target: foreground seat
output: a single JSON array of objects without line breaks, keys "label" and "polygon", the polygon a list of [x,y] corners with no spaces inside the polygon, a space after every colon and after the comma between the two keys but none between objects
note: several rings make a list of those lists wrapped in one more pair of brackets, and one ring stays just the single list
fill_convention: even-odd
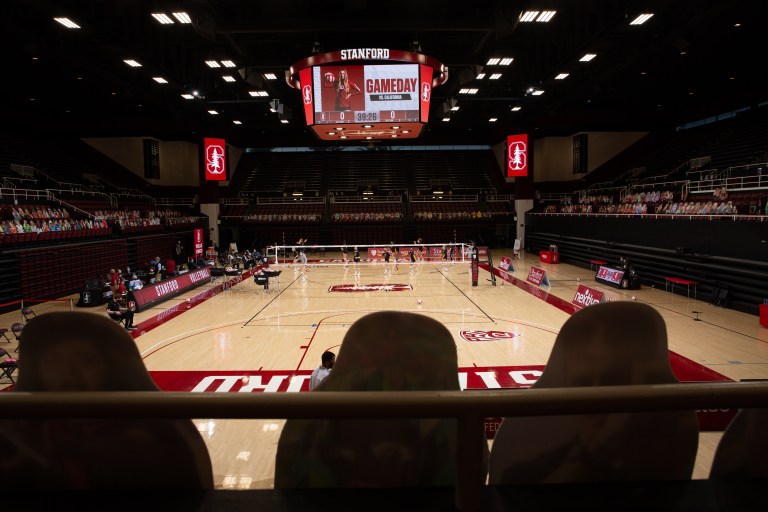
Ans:
[{"label": "foreground seat", "polygon": [[[0,479],[14,489],[68,490],[73,489],[155,489],[159,490],[212,489],[213,483],[211,463],[205,443],[191,420],[137,419],[26,419],[0,420],[0,436],[5,440],[4,457],[0,458]],[[12,392],[77,392],[92,393],[102,391],[159,391],[146,369],[132,337],[108,317],[86,312],[58,312],[42,314],[32,319],[25,326],[19,357],[19,376]]]},{"label": "foreground seat", "polygon": [[[602,481],[683,480],[691,478],[698,446],[698,423],[696,411],[683,411],[595,414],[504,418],[493,443],[490,468],[490,484],[559,483]],[[678,382],[670,367],[665,321],[651,306],[635,302],[610,302],[586,307],[567,320],[558,335],[543,374],[532,388],[558,388],[596,386],[627,386],[643,384],[669,384]]]},{"label": "foreground seat", "polygon": [[[278,443],[276,459],[275,488],[318,487],[394,487],[454,485],[457,470],[456,419],[380,419],[289,420],[285,424]],[[330,373],[313,392],[348,391],[460,391],[456,346],[450,333],[442,324],[426,316],[399,312],[378,312],[364,316],[351,326],[338,353],[337,361]],[[486,439],[482,438],[476,442],[486,444]],[[485,481],[485,474],[477,476]]]}]

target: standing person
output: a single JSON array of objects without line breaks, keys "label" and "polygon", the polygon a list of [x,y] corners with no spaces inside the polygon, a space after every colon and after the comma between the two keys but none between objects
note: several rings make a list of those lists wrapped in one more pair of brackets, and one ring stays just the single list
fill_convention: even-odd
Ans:
[{"label": "standing person", "polygon": [[[391,255],[392,259],[392,265],[397,271],[397,254],[401,250],[397,247],[395,247],[395,242],[389,242],[389,251]],[[390,275],[392,273],[391,269],[390,271]]]},{"label": "standing person", "polygon": [[306,275],[307,269],[307,264],[308,262],[305,248],[301,247],[299,251],[299,257],[302,265],[301,272],[305,279]]},{"label": "standing person", "polygon": [[353,256],[353,260],[355,268],[355,275],[359,276],[360,274],[359,266],[360,258],[360,252],[357,246],[354,247]]},{"label": "standing person", "polygon": [[390,265],[391,253],[391,248],[389,247],[385,247],[384,250],[383,254],[384,260],[384,273],[386,274],[391,273]]},{"label": "standing person", "polygon": [[340,68],[338,80],[329,72],[325,74],[325,78],[324,87],[333,87],[335,90],[335,107],[337,111],[347,111],[352,110],[351,103],[351,97],[362,93],[360,87],[349,79],[348,73],[346,68]]},{"label": "standing person", "polygon": [[175,261],[176,265],[179,265],[184,262],[183,255],[183,246],[180,240],[177,240],[176,246],[174,251],[175,253]]},{"label": "standing person", "polygon": [[335,354],[330,351],[325,351],[321,357],[321,365],[313,371],[310,377],[310,391],[314,390],[329,374],[335,363]]},{"label": "standing person", "polygon": [[[425,257],[424,254],[427,250],[421,237],[420,237],[414,242],[417,246],[416,253],[418,262],[423,262]],[[428,253],[427,256],[428,258]]]},{"label": "standing person", "polygon": [[449,259],[452,265],[455,265],[455,246],[453,245],[451,245],[449,249]]},{"label": "standing person", "polygon": [[412,245],[408,250],[409,260],[410,258],[410,263],[412,264],[416,262],[415,248]]},{"label": "standing person", "polygon": [[441,258],[443,265],[443,269],[447,271],[448,257],[449,259],[448,253],[448,249],[446,245],[443,245],[441,249]]},{"label": "standing person", "polygon": [[399,251],[400,253],[399,247],[396,246],[392,240],[390,243],[390,247],[392,252],[394,268],[396,270],[398,270],[398,265]]},{"label": "standing person", "polygon": [[344,241],[342,246],[341,249],[342,260],[344,264],[344,267],[347,268],[348,266],[348,260],[347,258],[348,248],[346,244],[346,241]]}]

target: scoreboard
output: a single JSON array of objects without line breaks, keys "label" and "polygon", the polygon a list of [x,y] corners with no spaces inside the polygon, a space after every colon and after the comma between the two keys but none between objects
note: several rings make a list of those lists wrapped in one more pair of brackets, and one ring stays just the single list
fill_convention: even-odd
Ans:
[{"label": "scoreboard", "polygon": [[325,63],[307,66],[296,73],[299,82],[294,86],[301,90],[307,124],[319,138],[325,140],[403,138],[414,138],[419,136],[428,120],[433,81],[433,67],[419,62],[400,62],[363,64],[349,63]]}]

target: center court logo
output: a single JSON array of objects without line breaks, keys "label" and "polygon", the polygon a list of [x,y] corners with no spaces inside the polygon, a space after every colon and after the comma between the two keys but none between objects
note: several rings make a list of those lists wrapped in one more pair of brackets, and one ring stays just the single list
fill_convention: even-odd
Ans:
[{"label": "center court logo", "polygon": [[501,331],[492,331],[470,330],[463,330],[459,333],[461,338],[469,342],[489,342],[509,339],[513,339],[520,336],[520,334],[516,333]]},{"label": "center court logo", "polygon": [[370,284],[368,285],[362,285],[358,286],[354,285],[334,285],[329,287],[329,292],[358,292],[381,291],[400,291],[411,290],[414,288],[409,284]]}]

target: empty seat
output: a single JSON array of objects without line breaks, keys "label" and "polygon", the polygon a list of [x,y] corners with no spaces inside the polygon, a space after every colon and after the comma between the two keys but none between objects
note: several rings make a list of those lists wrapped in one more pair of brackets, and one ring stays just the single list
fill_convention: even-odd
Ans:
[{"label": "empty seat", "polygon": [[[457,470],[456,419],[371,419],[289,420],[285,424],[278,443],[275,470],[275,488],[315,487],[398,487],[454,484]],[[353,391],[459,391],[456,345],[449,331],[440,323],[423,315],[386,311],[366,315],[352,325],[344,338],[336,363],[329,375],[313,392]],[[479,437],[478,442],[487,447],[486,440]]]},{"label": "empty seat", "polygon": [[[180,490],[212,489],[213,485],[212,467],[205,443],[191,420],[139,419],[107,419],[18,418],[0,421],[0,430],[4,438],[13,441],[4,446],[5,455],[0,466],[0,479],[14,489],[72,490],[76,489],[125,490],[131,489]],[[34,318],[26,325],[19,360],[20,373],[13,392],[41,392],[158,391],[131,336],[106,317],[85,312],[53,312]]]},{"label": "empty seat", "polygon": [[[491,455],[490,484],[559,483],[599,481],[682,480],[691,478],[698,446],[698,421],[696,411],[641,412],[504,418],[494,441]],[[679,383],[671,370],[665,321],[656,310],[645,304],[625,301],[597,304],[583,309],[567,320],[558,334],[544,372],[532,388],[555,388]]]}]

